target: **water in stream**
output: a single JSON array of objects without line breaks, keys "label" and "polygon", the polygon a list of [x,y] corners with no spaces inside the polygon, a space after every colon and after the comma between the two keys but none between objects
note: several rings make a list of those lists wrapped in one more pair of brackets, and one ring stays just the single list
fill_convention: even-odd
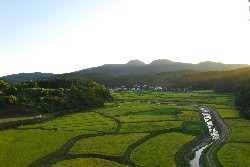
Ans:
[{"label": "water in stream", "polygon": [[[219,134],[214,125],[213,124],[211,116],[210,111],[207,107],[199,107],[199,109],[202,113],[205,123],[206,122],[209,132],[210,136],[215,140],[219,138]],[[190,161],[190,166],[193,167],[200,167],[199,161],[201,156],[202,152],[209,144],[206,144],[206,145],[202,147],[197,150],[196,150],[195,154],[195,158]]]},{"label": "water in stream", "polygon": [[199,160],[203,150],[209,145],[205,145],[207,146],[202,147],[198,150],[195,152],[195,156],[193,160],[190,161],[190,166],[193,167],[199,167],[200,165],[199,164]]}]

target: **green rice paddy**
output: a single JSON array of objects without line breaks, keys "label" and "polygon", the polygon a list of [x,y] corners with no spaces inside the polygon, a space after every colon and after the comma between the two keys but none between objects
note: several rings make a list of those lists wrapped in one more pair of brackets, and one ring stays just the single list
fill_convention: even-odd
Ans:
[{"label": "green rice paddy", "polygon": [[190,141],[196,137],[179,133],[178,133],[172,132],[174,133],[168,133],[157,136],[144,143],[138,147],[132,152],[131,157],[132,162],[140,166],[148,167],[157,166],[167,166],[172,167],[170,166],[175,166],[174,158],[173,158],[176,152],[180,149],[182,145]]},{"label": "green rice paddy", "polygon": [[128,165],[123,165],[112,161],[96,158],[78,158],[70,160],[65,160],[57,163],[57,164],[51,166],[54,167],[106,167],[125,167]]},{"label": "green rice paddy", "polygon": [[244,167],[245,167],[249,166],[250,162],[250,144],[248,143],[227,143],[220,151],[219,149],[218,155],[220,162],[223,166]]},{"label": "green rice paddy", "polygon": [[126,150],[131,144],[145,136],[149,134],[145,133],[129,133],[129,134],[109,135],[100,136],[83,139],[77,142],[74,146],[70,151],[70,153],[75,154],[98,154],[111,155],[115,155],[120,156],[124,154]]},{"label": "green rice paddy", "polygon": [[[155,92],[136,92],[129,91],[125,92],[112,92],[115,97],[115,101],[111,103],[106,103],[106,107],[90,111],[81,112],[60,117],[53,120],[37,124],[21,126],[14,130],[6,130],[0,131],[0,158],[1,166],[27,166],[35,162],[39,163],[42,162],[48,165],[69,167],[70,166],[129,166],[133,165],[142,166],[175,166],[174,156],[179,149],[185,144],[205,132],[207,127],[201,119],[199,112],[195,105],[206,105],[215,107],[231,128],[232,132],[229,141],[218,153],[218,160],[225,166],[232,164],[236,166],[243,166],[250,163],[247,159],[249,156],[249,144],[250,140],[249,121],[240,118],[239,111],[233,107],[234,101],[234,96],[227,94],[219,94],[209,91],[205,91],[193,93]],[[52,157],[54,153],[58,158]],[[238,159],[231,162],[234,157]]]}]

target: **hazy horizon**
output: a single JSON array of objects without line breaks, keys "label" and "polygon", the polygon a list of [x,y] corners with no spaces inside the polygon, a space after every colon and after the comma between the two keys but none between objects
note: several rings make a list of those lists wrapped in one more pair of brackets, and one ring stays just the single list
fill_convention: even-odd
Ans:
[{"label": "hazy horizon", "polygon": [[27,0],[25,1],[14,0],[10,1],[0,1],[0,76],[4,76],[12,74],[36,72],[51,73],[57,74],[71,72],[92,67],[96,67],[105,64],[124,64],[131,60],[139,59],[147,64],[154,60],[161,59],[167,59],[176,62],[190,63],[194,64],[207,61],[220,62],[226,64],[250,64],[250,50],[248,46],[250,42],[249,3],[245,1],[233,0],[229,1],[225,0],[215,0],[207,1],[203,0],[177,1],[171,1],[160,0],[152,1],[148,0],[122,1],[109,0],[104,2],[100,0],[88,1],[73,0],[73,1],[62,0],[46,1],[39,1]]},{"label": "hazy horizon", "polygon": [[[70,71],[62,73],[45,72],[39,71],[23,72],[9,74],[1,76],[0,77],[4,77],[5,76],[17,74],[24,73],[47,73],[60,74],[69,73],[78,71],[83,70],[90,68],[99,67],[105,65],[124,65],[130,62],[131,61],[137,60],[142,62],[146,64],[144,65],[148,65],[152,62],[156,60],[154,60],[150,62],[146,63],[138,59],[134,59],[129,61],[128,62],[116,64],[113,63],[113,64],[108,63],[97,66],[94,66],[86,68],[79,69],[74,71]],[[190,63],[186,62],[185,63],[190,64],[196,64],[208,62],[217,63],[223,63],[221,62],[215,62],[207,60],[208,61],[204,61],[196,63]],[[167,59],[155,59],[158,60],[167,60],[171,61],[171,60]],[[184,63],[184,62],[176,62],[172,61],[173,63]],[[241,64],[244,65],[249,65],[250,67],[250,64]],[[224,63],[222,64],[226,64],[228,63]],[[228,65],[230,65],[229,63]]]}]

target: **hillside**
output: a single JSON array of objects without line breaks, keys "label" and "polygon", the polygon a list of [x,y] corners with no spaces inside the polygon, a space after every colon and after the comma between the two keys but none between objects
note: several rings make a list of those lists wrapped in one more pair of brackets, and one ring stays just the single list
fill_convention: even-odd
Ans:
[{"label": "hillside", "polygon": [[167,72],[180,71],[186,70],[203,71],[216,71],[231,70],[245,67],[249,67],[249,65],[245,64],[227,64],[212,62],[211,61],[203,62],[196,64],[187,63],[175,62],[169,60],[163,59],[158,59],[160,60],[155,60],[150,63],[151,64],[146,64],[138,60],[133,60],[129,62],[126,64],[107,64],[97,67],[81,70],[78,72],[83,73],[104,73],[117,76],[120,75],[140,74],[153,73]]},{"label": "hillside", "polygon": [[50,73],[42,73],[38,72],[34,73],[23,73],[10,75],[2,77],[0,79],[9,82],[15,82],[17,83],[25,81],[33,80],[37,80],[45,78],[55,78],[55,77],[71,79],[76,79],[82,82],[89,80],[94,80],[106,85],[109,86],[132,85],[138,83],[144,83],[165,85],[169,85],[172,81],[181,76],[185,74],[191,74],[209,71],[225,71],[237,69],[245,67],[249,67],[249,65],[243,64],[226,64],[213,62],[209,61],[196,64],[187,63],[175,62],[165,59],[160,59],[158,60],[153,60],[150,64],[146,64],[139,60],[132,60],[125,64],[106,64],[98,67],[94,67],[74,72],[57,75]]},{"label": "hillside", "polygon": [[0,80],[2,80],[6,82],[15,83],[13,82],[17,83],[25,81],[34,80],[36,80],[44,78],[50,77],[54,75],[53,73],[46,73],[36,72],[34,73],[22,73],[9,75],[1,77],[0,76]]},{"label": "hillside", "polygon": [[247,67],[238,69],[226,71],[211,71],[203,72],[191,70],[186,70],[167,72],[154,73],[140,74],[114,75],[106,73],[85,73],[77,72],[55,76],[60,78],[75,79],[81,82],[84,82],[88,80],[93,80],[103,84],[108,87],[117,87],[122,86],[131,87],[137,84],[142,85],[149,85],[165,87],[178,87],[182,88],[192,86],[193,89],[211,89],[215,90],[219,92],[237,92],[241,89],[242,85],[245,85],[250,82],[250,67]]}]

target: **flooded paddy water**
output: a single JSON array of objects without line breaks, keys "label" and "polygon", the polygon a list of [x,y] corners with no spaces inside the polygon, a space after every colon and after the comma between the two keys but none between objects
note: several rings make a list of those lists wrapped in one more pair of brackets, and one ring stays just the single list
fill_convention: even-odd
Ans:
[{"label": "flooded paddy water", "polygon": [[197,147],[193,149],[195,150],[195,157],[190,162],[190,166],[193,167],[200,167],[200,158],[202,154],[202,151],[205,149],[216,140],[219,138],[219,133],[217,129],[216,128],[213,123],[211,113],[210,111],[207,107],[203,106],[202,106],[198,108],[200,110],[204,120],[207,125],[209,132],[210,136],[212,139],[213,140],[209,143],[203,143]]}]

